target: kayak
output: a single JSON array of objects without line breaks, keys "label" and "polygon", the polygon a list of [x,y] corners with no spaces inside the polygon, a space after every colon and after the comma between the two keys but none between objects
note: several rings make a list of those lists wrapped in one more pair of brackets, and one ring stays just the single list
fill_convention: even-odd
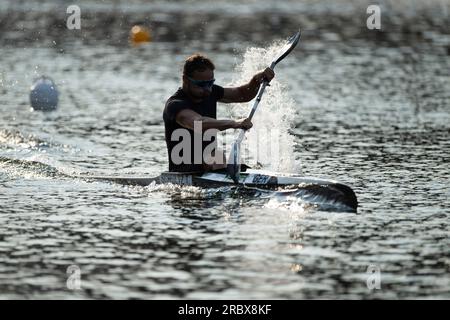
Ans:
[{"label": "kayak", "polygon": [[350,208],[350,211],[356,212],[358,204],[356,195],[351,187],[333,180],[329,180],[288,174],[275,173],[267,171],[249,169],[249,170],[240,173],[237,184],[235,183],[226,171],[218,171],[202,173],[196,172],[164,172],[156,177],[139,177],[117,176],[80,176],[79,178],[90,180],[101,180],[126,185],[147,186],[153,184],[165,184],[169,183],[186,186],[195,186],[205,188],[214,188],[226,186],[238,186],[263,189],[280,190],[278,189],[295,188],[301,190],[310,195],[316,197],[320,197],[331,201],[340,203]]}]

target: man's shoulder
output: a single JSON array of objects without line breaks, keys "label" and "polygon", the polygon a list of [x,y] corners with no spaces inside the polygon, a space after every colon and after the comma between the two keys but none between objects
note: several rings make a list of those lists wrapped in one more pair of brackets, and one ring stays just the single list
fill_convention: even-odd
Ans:
[{"label": "man's shoulder", "polygon": [[186,107],[190,107],[190,101],[186,95],[180,87],[173,95],[168,98],[165,104],[165,111],[169,111],[174,108],[179,108],[177,107],[181,105]]},{"label": "man's shoulder", "polygon": [[166,105],[171,102],[174,101],[183,101],[187,99],[186,95],[180,87],[176,92],[167,99],[166,104]]},{"label": "man's shoulder", "polygon": [[163,114],[163,117],[165,121],[175,121],[175,116],[176,118],[177,113],[183,109],[186,109],[191,108],[189,101],[182,89],[181,88],[170,97],[168,99],[166,102]]},{"label": "man's shoulder", "polygon": [[212,94],[215,98],[217,100],[221,100],[223,98],[224,94],[224,88],[222,86],[214,84],[212,88]]}]

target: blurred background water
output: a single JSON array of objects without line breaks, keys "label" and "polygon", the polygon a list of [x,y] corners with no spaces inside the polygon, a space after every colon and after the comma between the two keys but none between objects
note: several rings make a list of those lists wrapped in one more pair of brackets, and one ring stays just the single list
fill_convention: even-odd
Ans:
[{"label": "blurred background water", "polygon": [[[115,298],[276,299],[328,298],[361,299],[450,298],[450,189],[449,166],[450,154],[450,36],[449,1],[312,1],[110,1],[24,1],[0,0],[0,299]],[[300,29],[303,37],[298,48],[276,68],[276,78],[262,101],[246,146],[255,146],[256,132],[276,128],[284,149],[274,161],[260,161],[265,168],[336,179],[354,187],[360,204],[357,214],[326,211],[288,195],[243,195],[228,189],[181,188],[172,186],[128,187],[101,182],[91,183],[69,177],[80,173],[156,175],[167,168],[162,115],[165,100],[178,88],[183,60],[194,52],[203,52],[215,61],[217,82],[225,86],[247,81],[253,72],[265,66],[278,42]],[[28,93],[34,78],[44,74],[53,77],[61,93],[58,110],[50,113],[31,112]],[[129,45],[129,29],[138,22],[150,27],[153,42],[137,47]],[[81,7],[81,30],[68,30],[66,8],[73,3]],[[381,30],[367,30],[368,4],[381,5]],[[220,118],[247,114],[251,104],[218,106]],[[67,289],[67,267],[75,265],[81,270],[81,290]],[[380,289],[368,289],[369,265],[380,270]],[[257,150],[250,149],[248,162],[255,164]],[[266,137],[261,143],[266,146],[272,140]]]}]

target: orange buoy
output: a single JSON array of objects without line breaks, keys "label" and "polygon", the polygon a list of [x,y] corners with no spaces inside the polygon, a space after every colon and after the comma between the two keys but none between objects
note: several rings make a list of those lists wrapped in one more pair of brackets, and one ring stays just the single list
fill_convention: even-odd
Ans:
[{"label": "orange buoy", "polygon": [[150,30],[144,26],[140,25],[134,25],[131,30],[130,33],[130,40],[134,45],[138,45],[144,43],[150,42],[151,41],[151,37]]}]

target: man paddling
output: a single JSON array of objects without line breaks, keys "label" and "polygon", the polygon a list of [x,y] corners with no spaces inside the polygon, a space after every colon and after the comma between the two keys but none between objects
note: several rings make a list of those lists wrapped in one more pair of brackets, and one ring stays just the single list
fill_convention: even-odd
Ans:
[{"label": "man paddling", "polygon": [[[269,68],[255,74],[248,83],[238,87],[224,88],[215,84],[214,73],[215,67],[212,61],[205,56],[196,54],[187,58],[183,67],[182,86],[178,91],[167,100],[163,114],[165,129],[165,136],[169,161],[169,171],[176,172],[197,172],[215,170],[226,167],[225,158],[215,147],[217,142],[214,135],[205,141],[203,133],[209,130],[222,131],[228,129],[241,129],[248,130],[253,126],[249,119],[233,120],[217,120],[217,102],[230,103],[248,102],[255,98],[261,84],[265,81],[270,82],[274,76],[273,70]],[[189,144],[188,148],[180,148],[182,137],[187,137]],[[205,157],[205,150],[212,150],[211,155]],[[200,135],[201,144],[195,144]]]}]

